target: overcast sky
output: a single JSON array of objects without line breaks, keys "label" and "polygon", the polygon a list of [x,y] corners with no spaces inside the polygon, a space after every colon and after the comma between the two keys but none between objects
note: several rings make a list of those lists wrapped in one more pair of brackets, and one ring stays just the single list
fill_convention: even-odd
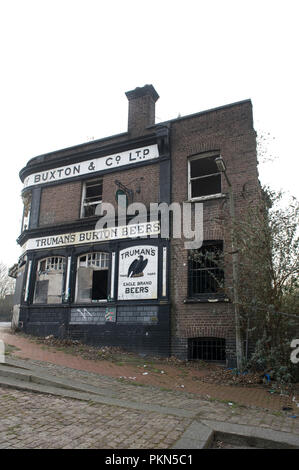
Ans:
[{"label": "overcast sky", "polygon": [[138,86],[153,84],[160,96],[156,106],[156,121],[162,121],[250,98],[253,104],[254,124],[258,134],[268,135],[269,154],[278,157],[275,161],[260,168],[260,180],[276,188],[283,188],[299,198],[297,137],[299,100],[298,95],[298,1],[248,0],[179,0],[108,0],[0,0],[1,75],[0,80],[1,178],[1,197],[2,217],[0,247],[0,260],[10,265],[17,261],[19,250],[15,241],[20,232],[22,209],[20,194],[22,186],[17,174],[30,158],[40,154],[126,131],[128,102],[124,93]]}]

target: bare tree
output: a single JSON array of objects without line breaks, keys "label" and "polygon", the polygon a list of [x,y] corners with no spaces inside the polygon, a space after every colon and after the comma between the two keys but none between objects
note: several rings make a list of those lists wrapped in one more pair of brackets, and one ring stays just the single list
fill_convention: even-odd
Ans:
[{"label": "bare tree", "polygon": [[298,282],[299,266],[299,239],[298,235],[299,207],[298,201],[292,197],[287,200],[285,194],[264,188],[263,193],[263,203],[248,208],[236,223],[235,230],[239,255],[239,298],[242,323],[243,337],[246,341],[246,345],[251,342],[254,347],[249,366],[271,373],[273,377],[283,382],[287,382],[293,379],[297,373],[290,361],[290,341],[298,333],[299,319],[299,286]]},{"label": "bare tree", "polygon": [[14,290],[15,281],[11,278],[8,275],[8,268],[4,263],[0,261],[0,299],[6,297],[4,296],[13,294]]}]

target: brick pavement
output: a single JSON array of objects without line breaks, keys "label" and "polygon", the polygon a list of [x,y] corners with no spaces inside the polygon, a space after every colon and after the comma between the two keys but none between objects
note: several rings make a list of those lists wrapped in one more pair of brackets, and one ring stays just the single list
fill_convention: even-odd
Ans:
[{"label": "brick pavement", "polygon": [[191,419],[143,411],[131,410],[120,407],[103,405],[28,392],[8,389],[0,386],[0,448],[10,449],[17,448],[84,448],[109,449],[170,448],[190,423]]},{"label": "brick pavement", "polygon": [[[74,364],[72,356],[59,352],[50,354],[40,346],[12,335],[14,339],[18,338],[20,347],[23,341],[27,342],[28,350],[37,348],[51,360],[46,361],[38,359],[18,359],[29,365],[43,367],[44,371],[59,377],[69,378],[106,389],[107,395],[119,399],[119,406],[83,401],[0,387],[0,448],[90,448],[113,449],[164,449],[173,447],[194,419],[169,413],[169,407],[179,410],[192,410],[195,420],[209,420],[253,426],[291,433],[298,437],[299,448],[299,418],[292,418],[294,411],[285,412],[280,409],[267,410],[256,406],[245,406],[237,400],[232,404],[220,401],[210,393],[209,397],[176,388],[167,391],[164,387],[149,385],[138,385],[134,382],[107,375],[107,370],[101,369],[102,363],[91,361],[75,362],[76,367],[70,367],[70,362]],[[161,405],[161,412],[134,409],[125,405],[128,400],[140,407],[140,403]],[[96,370],[90,371],[83,368],[84,362],[92,363]],[[69,359],[68,365],[58,363]],[[24,348],[21,355],[26,356]],[[203,384],[208,386],[212,390],[211,384]]]},{"label": "brick pavement", "polygon": [[[142,375],[147,369],[141,370],[138,368],[127,364],[119,365],[113,363],[106,360],[95,361],[76,356],[35,343],[27,338],[17,335],[11,334],[6,330],[0,330],[0,336],[6,343],[14,346],[20,349],[13,352],[16,357],[43,361],[65,367],[117,378],[125,377],[124,381],[134,381],[140,384],[156,386],[161,388],[184,391],[196,394],[200,396],[218,400],[234,402],[240,405],[251,406],[255,406],[271,410],[281,411],[284,406],[292,407],[294,412],[298,414],[298,409],[296,403],[292,402],[290,398],[284,395],[274,394],[270,394],[267,389],[260,387],[249,387],[233,386],[205,383],[200,380],[204,371],[199,371],[195,369],[180,368],[164,364],[156,366],[165,371],[164,375],[159,372],[149,371],[147,375]],[[299,395],[294,398],[299,402]]]},{"label": "brick pavement", "polygon": [[[291,418],[291,413],[273,412],[256,408],[233,405],[216,401],[199,399],[196,395],[184,392],[166,391],[158,390],[154,387],[143,387],[124,384],[114,378],[103,378],[98,375],[55,366],[56,376],[72,377],[88,383],[107,387],[107,393],[137,403],[157,403],[166,410],[159,412],[129,409],[124,405],[114,406],[92,402],[87,402],[0,387],[0,448],[87,448],[110,449],[161,449],[171,448],[191,424],[192,419],[167,413],[170,406],[179,410],[195,410],[195,420],[209,420],[253,426],[291,433],[298,436],[298,448],[299,446],[299,420]],[[53,365],[44,363],[45,369],[53,370]]]}]

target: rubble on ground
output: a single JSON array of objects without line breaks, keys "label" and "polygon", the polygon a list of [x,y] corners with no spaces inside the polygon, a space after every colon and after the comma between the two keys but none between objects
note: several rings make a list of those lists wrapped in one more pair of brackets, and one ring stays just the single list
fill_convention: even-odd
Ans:
[{"label": "rubble on ground", "polygon": [[263,377],[260,372],[258,373],[247,372],[241,373],[237,373],[232,369],[226,369],[222,367],[218,367],[216,370],[212,371],[207,375],[199,379],[206,383],[210,383],[222,385],[254,385],[263,383]]}]

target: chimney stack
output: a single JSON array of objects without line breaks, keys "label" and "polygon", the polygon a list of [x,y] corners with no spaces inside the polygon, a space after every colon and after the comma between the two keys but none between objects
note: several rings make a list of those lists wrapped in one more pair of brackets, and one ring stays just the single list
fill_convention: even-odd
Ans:
[{"label": "chimney stack", "polygon": [[145,132],[146,127],[150,126],[155,124],[155,104],[159,97],[158,93],[156,91],[152,85],[146,85],[143,87],[138,87],[133,90],[126,92],[127,97],[129,102],[128,123],[128,131],[131,135],[135,137],[143,135]]}]

